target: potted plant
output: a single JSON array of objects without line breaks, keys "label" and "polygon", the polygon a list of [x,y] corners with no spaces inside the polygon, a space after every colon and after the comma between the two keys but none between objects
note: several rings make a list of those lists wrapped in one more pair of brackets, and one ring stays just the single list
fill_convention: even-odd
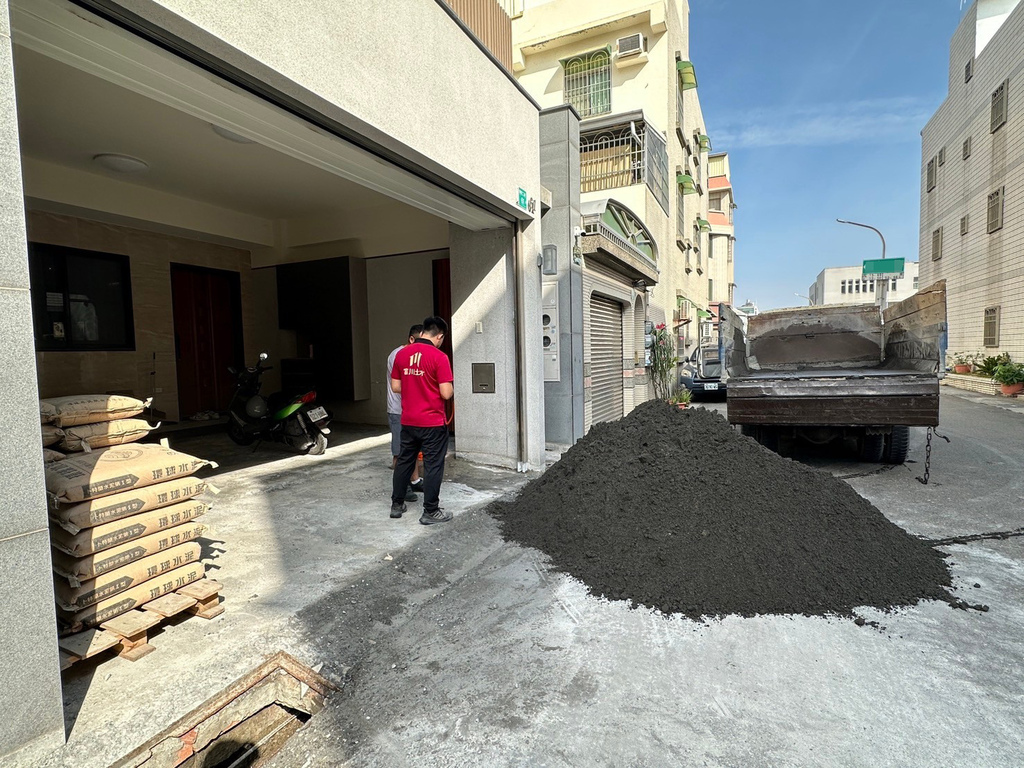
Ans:
[{"label": "potted plant", "polygon": [[993,375],[993,379],[1001,385],[1001,390],[1004,395],[1011,396],[1015,396],[1024,390],[1024,363],[1005,363],[997,367]]},{"label": "potted plant", "polygon": [[675,405],[681,409],[685,409],[691,401],[692,395],[691,391],[684,387],[679,389],[669,398],[668,402]]},{"label": "potted plant", "polygon": [[954,373],[963,374],[970,373],[973,365],[978,359],[981,356],[977,353],[960,352],[956,352],[949,355],[952,360]]},{"label": "potted plant", "polygon": [[975,370],[977,373],[990,378],[994,375],[996,369],[999,365],[1008,364],[1012,361],[1008,353],[1003,353],[997,356],[981,357],[979,362],[975,362]]}]

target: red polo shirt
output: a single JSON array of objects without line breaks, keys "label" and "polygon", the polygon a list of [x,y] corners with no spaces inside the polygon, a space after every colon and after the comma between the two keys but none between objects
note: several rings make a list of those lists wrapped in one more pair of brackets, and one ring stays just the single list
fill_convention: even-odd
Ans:
[{"label": "red polo shirt", "polygon": [[439,384],[453,382],[453,376],[449,359],[445,353],[438,349],[428,339],[417,339],[415,342],[401,349],[396,357],[390,377],[401,381],[402,411],[400,423],[407,426],[424,427],[444,426],[446,421],[444,401],[439,392]]}]

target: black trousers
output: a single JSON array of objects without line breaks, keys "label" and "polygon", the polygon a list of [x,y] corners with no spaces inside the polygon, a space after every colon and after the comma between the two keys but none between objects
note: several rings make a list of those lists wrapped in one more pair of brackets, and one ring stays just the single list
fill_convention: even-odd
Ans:
[{"label": "black trousers", "polygon": [[423,511],[428,512],[437,510],[439,505],[439,493],[444,471],[449,435],[448,426],[420,427],[401,425],[401,449],[393,474],[392,504],[402,504],[418,457],[418,453],[422,451],[424,458],[423,495]]}]

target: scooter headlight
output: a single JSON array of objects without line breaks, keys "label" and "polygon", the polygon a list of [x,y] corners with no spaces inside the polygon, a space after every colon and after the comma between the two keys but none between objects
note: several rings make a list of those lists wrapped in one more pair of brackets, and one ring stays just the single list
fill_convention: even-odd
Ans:
[{"label": "scooter headlight", "polygon": [[248,399],[246,406],[246,414],[252,418],[260,418],[266,415],[268,411],[267,403],[265,399],[257,395]]}]

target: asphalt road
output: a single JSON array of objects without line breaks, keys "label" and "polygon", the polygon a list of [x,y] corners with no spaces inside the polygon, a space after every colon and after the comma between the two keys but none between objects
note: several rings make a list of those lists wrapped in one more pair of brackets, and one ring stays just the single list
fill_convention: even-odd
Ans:
[{"label": "asphalt road", "polygon": [[[274,766],[900,766],[1019,766],[1024,760],[1024,538],[988,539],[948,547],[957,594],[991,607],[987,613],[954,610],[945,604],[928,603],[888,615],[866,610],[862,614],[880,627],[858,626],[848,620],[795,617],[730,618],[704,625],[590,597],[579,583],[547,571],[540,553],[501,542],[494,522],[479,510],[459,517],[356,583],[344,586],[297,616],[306,634],[324,652],[326,673],[346,684],[272,762]],[[935,441],[929,486],[914,479],[923,472],[923,433],[913,435],[910,464],[893,468],[862,465],[840,455],[809,459],[841,476],[892,520],[913,533],[934,539],[1023,527],[1024,415],[943,393],[941,430],[952,442]]]}]

